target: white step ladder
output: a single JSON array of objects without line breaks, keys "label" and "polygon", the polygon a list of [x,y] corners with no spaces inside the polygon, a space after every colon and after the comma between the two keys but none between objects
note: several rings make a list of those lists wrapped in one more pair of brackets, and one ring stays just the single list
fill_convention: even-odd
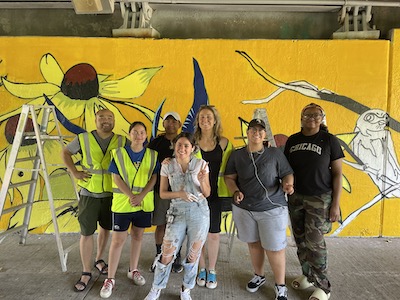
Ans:
[{"label": "white step ladder", "polygon": [[[16,232],[20,232],[20,244],[24,245],[27,237],[37,183],[39,179],[39,172],[43,177],[48,198],[61,265],[63,273],[67,271],[66,265],[68,254],[76,245],[75,244],[66,249],[63,248],[62,242],[60,236],[56,212],[66,208],[76,206],[79,198],[74,179],[67,173],[72,182],[75,191],[76,198],[69,202],[55,208],[52,189],[50,182],[50,178],[66,174],[53,175],[49,175],[48,168],[50,164],[46,164],[44,153],[44,145],[47,140],[57,140],[63,148],[64,142],[60,127],[57,118],[54,106],[36,105],[23,105],[13,142],[2,184],[0,195],[0,218],[6,214],[12,213],[25,208],[23,224],[7,230],[0,233],[0,242],[4,239],[6,235]],[[4,209],[5,202],[8,196],[10,196],[9,190],[24,185],[29,185],[29,192],[24,203]],[[18,158],[18,154],[22,143],[27,140],[34,140],[36,147],[36,155],[31,157]],[[13,172],[31,172],[31,179],[26,181],[15,183],[11,183]],[[56,133],[54,136],[47,133],[49,122],[54,122]],[[32,168],[19,168],[18,163],[32,161]],[[29,118],[33,124],[33,132],[26,132]],[[57,165],[51,164],[53,166],[59,166],[66,167],[62,164]]]},{"label": "white step ladder", "polygon": [[264,108],[259,108],[254,110],[253,119],[260,119],[264,121],[266,128],[265,127],[266,133],[266,137],[270,147],[276,147],[276,143],[273,135],[272,132],[268,118],[266,109]]}]

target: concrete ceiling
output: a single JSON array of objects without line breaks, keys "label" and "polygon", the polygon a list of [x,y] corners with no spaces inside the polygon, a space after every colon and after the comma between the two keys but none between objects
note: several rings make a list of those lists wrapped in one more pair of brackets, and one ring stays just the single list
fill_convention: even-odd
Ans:
[{"label": "concrete ceiling", "polygon": [[[315,5],[311,6],[297,5],[274,5],[256,4],[252,5],[182,4],[176,5],[154,1],[159,3],[149,3],[154,10],[149,24],[158,31],[162,38],[217,38],[240,39],[331,39],[333,33],[341,27],[338,21],[340,14],[341,5]],[[12,1],[0,0],[0,35],[7,36],[54,36],[111,37],[113,29],[120,28],[124,22],[121,10],[120,0],[116,0],[113,14],[76,14],[70,0],[28,0]],[[380,38],[385,39],[389,38],[390,29],[400,28],[400,1],[371,1],[375,3],[398,3],[399,7],[390,7],[372,6],[372,19],[369,24],[380,31]],[[269,0],[249,1],[255,3],[265,3]],[[346,1],[327,1],[324,2],[338,3]],[[233,0],[228,2],[243,1]],[[192,0],[181,0],[192,2]],[[216,0],[214,2],[225,2]],[[316,1],[320,3],[325,1]]]}]

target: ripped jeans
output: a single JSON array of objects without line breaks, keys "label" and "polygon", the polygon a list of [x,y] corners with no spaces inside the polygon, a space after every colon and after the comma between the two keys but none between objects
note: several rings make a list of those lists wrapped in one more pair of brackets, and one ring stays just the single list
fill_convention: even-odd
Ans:
[{"label": "ripped jeans", "polygon": [[[163,264],[161,260],[157,261],[155,271],[153,283],[153,287],[159,289],[165,289],[171,272],[172,264],[187,234],[187,252],[186,256],[182,262],[184,269],[183,285],[185,289],[193,289],[195,285],[199,260],[202,248],[206,240],[210,222],[208,202],[204,198],[198,202],[188,202],[181,200],[177,200],[173,199],[167,214],[167,224],[163,242],[161,255],[165,258],[169,257],[173,258],[167,265]],[[169,217],[171,215],[174,217]]]}]

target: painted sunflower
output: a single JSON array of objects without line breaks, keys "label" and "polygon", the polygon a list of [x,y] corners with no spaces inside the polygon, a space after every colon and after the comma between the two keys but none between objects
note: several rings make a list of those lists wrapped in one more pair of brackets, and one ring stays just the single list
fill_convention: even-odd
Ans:
[{"label": "painted sunflower", "polygon": [[[135,109],[141,111],[151,122],[154,118],[154,111],[141,105],[133,103],[132,100],[142,95],[145,91],[153,77],[162,67],[146,68],[137,70],[122,78],[114,80],[108,80],[111,75],[106,75],[98,74],[96,70],[92,65],[85,63],[80,63],[73,66],[64,73],[62,69],[54,57],[48,53],[43,56],[40,61],[40,70],[46,82],[32,83],[21,83],[13,82],[4,77],[1,78],[1,82],[9,93],[21,99],[31,100],[25,104],[41,105],[46,104],[45,94],[60,112],[64,115],[65,119],[70,121],[75,120],[77,125],[87,131],[95,130],[95,113],[100,109],[106,108],[112,111],[115,115],[116,122],[114,132],[121,134],[125,134],[130,125],[125,118],[114,104],[121,104]],[[11,117],[20,114],[21,110],[20,108],[0,116],[0,122],[7,120]],[[49,132],[54,128],[49,127]]]}]

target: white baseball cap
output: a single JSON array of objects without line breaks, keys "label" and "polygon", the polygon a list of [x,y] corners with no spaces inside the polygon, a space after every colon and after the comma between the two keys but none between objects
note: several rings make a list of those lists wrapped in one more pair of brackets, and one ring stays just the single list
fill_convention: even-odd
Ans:
[{"label": "white baseball cap", "polygon": [[177,112],[171,111],[172,112],[168,112],[164,114],[163,119],[164,120],[168,118],[170,116],[171,116],[176,120],[180,122],[181,122],[181,120],[180,116]]}]

